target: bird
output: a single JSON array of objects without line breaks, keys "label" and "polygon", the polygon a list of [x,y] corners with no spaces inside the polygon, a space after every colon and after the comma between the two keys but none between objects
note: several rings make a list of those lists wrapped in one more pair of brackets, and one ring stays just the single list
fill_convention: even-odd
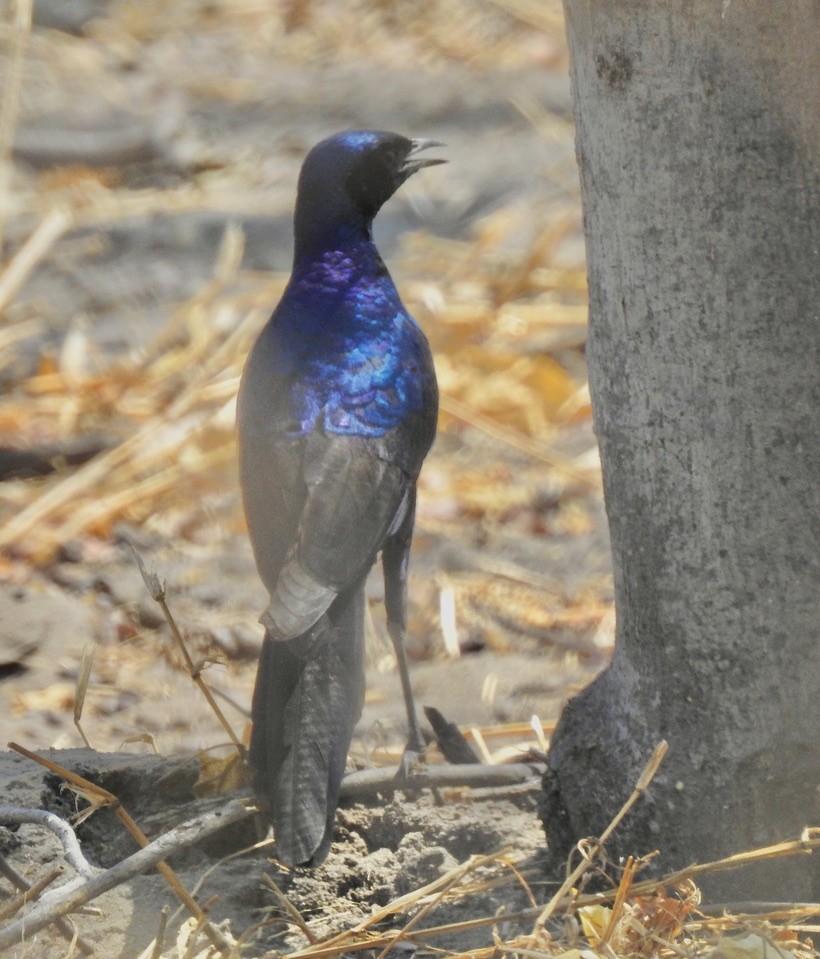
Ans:
[{"label": "bird", "polygon": [[309,149],[300,170],[294,216],[293,269],[281,299],[248,355],[236,403],[240,482],[247,525],[258,573],[270,597],[260,620],[265,629],[253,696],[249,762],[253,787],[273,828],[276,858],[286,866],[318,866],[329,853],[347,754],[364,703],[364,582],[381,552],[387,625],[397,658],[409,731],[399,775],[407,775],[425,748],[416,714],[405,653],[408,561],[414,523],[418,474],[437,432],[438,390],[431,351],[424,333],[406,309],[373,240],[372,223],[379,209],[413,173],[446,161],[418,154],[442,143],[376,130],[353,130],[330,136]]}]

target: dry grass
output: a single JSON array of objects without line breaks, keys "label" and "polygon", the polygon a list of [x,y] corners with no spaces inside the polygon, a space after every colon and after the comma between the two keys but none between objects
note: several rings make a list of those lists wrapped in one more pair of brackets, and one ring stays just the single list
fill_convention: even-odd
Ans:
[{"label": "dry grass", "polygon": [[[227,530],[240,530],[243,522],[235,496],[234,401],[243,360],[287,278],[241,269],[243,236],[233,228],[226,232],[210,281],[187,300],[168,307],[167,327],[141,352],[103,360],[81,327],[72,328],[59,349],[45,348],[37,371],[0,398],[0,432],[19,447],[66,441],[92,432],[105,434],[115,445],[79,468],[38,480],[6,482],[0,488],[0,551],[14,560],[47,565],[66,541],[107,536],[121,519],[185,540],[217,515]],[[532,508],[547,472],[557,503],[549,528],[571,534],[589,529],[583,499],[599,490],[597,458],[591,447],[580,457],[560,452],[561,440],[590,414],[581,356],[585,335],[585,279],[582,264],[567,266],[560,256],[561,245],[579,230],[574,170],[544,171],[560,180],[566,199],[523,256],[506,253],[508,237],[520,230],[527,211],[505,208],[481,220],[470,238],[457,242],[419,235],[409,238],[398,266],[405,302],[431,334],[442,391],[441,433],[485,436],[489,448],[480,469],[457,474],[444,457],[433,458],[423,482],[418,530],[458,538],[461,521],[539,525]],[[260,2],[163,4],[119,2],[114,16],[91,25],[92,43],[37,31],[28,37],[28,57],[8,60],[7,70],[23,79],[24,95],[47,102],[59,84],[77,84],[77,94],[108,84],[111,102],[123,98],[110,66],[218,32],[221,45],[253,74],[271,55],[284,64],[336,62],[389,61],[393,67],[424,62],[496,69],[561,64],[564,53],[560,5],[509,2],[480,5],[452,0],[406,7],[395,3]],[[37,266],[55,255],[60,238],[91,227],[101,233],[135,217],[216,211],[251,212],[278,202],[247,174],[248,162],[237,159],[176,189],[127,189],[105,170],[70,169],[20,181],[12,210],[18,250],[0,270],[1,341],[14,350],[42,331],[36,314],[14,312],[15,300]],[[489,638],[506,630],[493,612],[507,608],[514,581],[498,600],[491,589],[494,570],[462,578],[457,588],[462,624]],[[583,636],[604,617],[599,588],[581,602],[558,600],[553,615]],[[217,64],[207,64],[212,87],[189,71],[174,79],[188,95],[215,97]],[[522,569],[517,604],[537,612]],[[225,87],[234,102],[254,101],[253,88]],[[427,619],[436,619],[439,590],[424,598]],[[13,119],[13,84],[3,99]],[[532,123],[547,122],[536,110]]]}]

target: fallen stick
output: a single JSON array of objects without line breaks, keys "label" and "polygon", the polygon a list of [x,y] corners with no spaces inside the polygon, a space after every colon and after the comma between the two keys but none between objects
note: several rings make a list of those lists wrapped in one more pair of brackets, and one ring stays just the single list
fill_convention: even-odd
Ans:
[{"label": "fallen stick", "polygon": [[341,798],[363,799],[379,793],[413,790],[424,788],[510,786],[538,778],[543,774],[544,766],[537,763],[529,764],[518,763],[505,765],[470,764],[466,765],[436,765],[403,779],[396,779],[399,766],[371,768],[347,774],[341,783]]},{"label": "fallen stick", "polygon": [[16,944],[102,894],[138,875],[179,851],[227,826],[253,815],[254,809],[235,799],[220,810],[199,816],[176,827],[108,870],[87,881],[72,881],[45,895],[23,918],[0,930],[0,950]]},{"label": "fallen stick", "polygon": [[[10,748],[56,773],[75,787],[79,787],[79,791],[91,804],[91,808],[105,806],[110,807],[116,816],[139,846],[143,848],[149,845],[148,839],[120,802],[117,796],[100,786],[43,756],[37,754],[14,742],[9,742]],[[155,866],[176,895],[201,925],[202,929],[220,953],[226,955],[232,950],[233,946],[219,929],[207,920],[207,915],[188,892],[176,874],[166,862],[160,860]]]},{"label": "fallen stick", "polygon": [[[70,943],[75,943],[82,955],[91,956],[93,952],[92,947],[79,935],[71,922],[64,918],[58,918],[55,922],[55,926],[63,937]],[[0,873],[19,891],[24,893],[28,892],[31,899],[34,885],[12,867],[0,853]]]},{"label": "fallen stick", "polygon": [[21,909],[30,902],[36,899],[52,883],[62,875],[63,867],[58,867],[43,877],[37,882],[0,907],[0,922],[11,918]]}]

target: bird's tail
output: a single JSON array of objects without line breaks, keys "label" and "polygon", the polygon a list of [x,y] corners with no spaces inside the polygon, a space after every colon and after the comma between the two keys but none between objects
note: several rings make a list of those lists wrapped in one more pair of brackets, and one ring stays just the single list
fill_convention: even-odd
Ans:
[{"label": "bird's tail", "polygon": [[361,714],[364,695],[364,592],[360,586],[352,594],[342,595],[308,632],[290,641],[276,642],[265,635],[253,697],[250,757],[255,789],[267,807],[274,830],[277,857],[286,865],[319,864],[325,859],[330,845],[342,777],[353,730]]}]

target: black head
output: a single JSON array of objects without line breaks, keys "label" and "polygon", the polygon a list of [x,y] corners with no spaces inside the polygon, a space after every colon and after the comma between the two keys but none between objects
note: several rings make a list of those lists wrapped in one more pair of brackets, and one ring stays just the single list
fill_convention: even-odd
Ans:
[{"label": "black head", "polygon": [[421,168],[447,162],[441,159],[419,158],[420,151],[442,145],[433,140],[412,140],[397,134],[383,131],[347,131],[325,139],[312,148],[304,161],[299,178],[296,214],[297,247],[300,241],[300,234],[314,233],[324,227],[330,234],[339,225],[362,226],[367,230],[379,209],[412,174]]}]

